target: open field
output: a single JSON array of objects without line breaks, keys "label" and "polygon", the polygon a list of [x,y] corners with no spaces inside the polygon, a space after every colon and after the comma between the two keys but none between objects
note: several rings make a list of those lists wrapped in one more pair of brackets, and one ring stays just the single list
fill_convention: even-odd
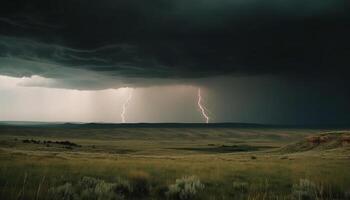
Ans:
[{"label": "open field", "polygon": [[0,125],[0,199],[350,199],[350,131],[331,129],[291,128],[255,126],[119,126],[105,125],[17,126]]}]

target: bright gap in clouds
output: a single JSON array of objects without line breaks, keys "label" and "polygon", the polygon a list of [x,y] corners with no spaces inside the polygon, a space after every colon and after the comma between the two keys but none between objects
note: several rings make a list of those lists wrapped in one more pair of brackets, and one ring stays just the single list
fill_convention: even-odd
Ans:
[{"label": "bright gap in clouds", "polygon": [[[120,115],[123,105],[130,94],[130,88],[110,89],[93,91],[89,91],[36,87],[25,87],[29,85],[49,85],[55,82],[54,80],[36,76],[29,78],[16,78],[0,75],[0,121],[28,121],[63,122],[107,122],[118,123],[123,122]],[[158,87],[136,88],[133,92],[133,97],[128,106],[127,114],[127,122],[202,122],[201,117],[197,110],[196,103],[196,88],[191,86],[183,86],[174,85]]]}]

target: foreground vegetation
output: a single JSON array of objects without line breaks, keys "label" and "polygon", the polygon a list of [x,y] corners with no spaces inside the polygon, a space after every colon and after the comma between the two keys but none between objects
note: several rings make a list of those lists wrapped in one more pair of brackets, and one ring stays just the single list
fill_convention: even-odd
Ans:
[{"label": "foreground vegetation", "polygon": [[28,128],[10,127],[0,127],[0,199],[350,199],[350,160],[348,140],[349,133],[345,131],[307,129],[245,128],[104,128],[54,128],[32,127]]}]

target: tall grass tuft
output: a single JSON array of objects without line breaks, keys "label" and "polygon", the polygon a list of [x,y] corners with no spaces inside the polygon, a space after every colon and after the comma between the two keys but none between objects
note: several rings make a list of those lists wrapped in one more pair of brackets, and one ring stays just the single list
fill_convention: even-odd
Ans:
[{"label": "tall grass tuft", "polygon": [[18,194],[17,199],[23,199],[24,198],[25,188],[25,187],[27,183],[27,179],[28,175],[27,172],[25,172],[23,182],[22,188]]},{"label": "tall grass tuft", "polygon": [[35,199],[38,200],[39,199],[40,191],[41,193],[41,188],[45,180],[45,176],[44,175],[38,186],[38,188],[36,192],[36,196]]}]

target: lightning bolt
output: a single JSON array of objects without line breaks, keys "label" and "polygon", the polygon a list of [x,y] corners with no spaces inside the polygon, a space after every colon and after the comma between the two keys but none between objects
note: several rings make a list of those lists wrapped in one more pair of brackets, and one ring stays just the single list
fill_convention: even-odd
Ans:
[{"label": "lightning bolt", "polygon": [[207,124],[208,122],[209,124],[209,118],[207,114],[206,113],[207,108],[206,110],[205,106],[202,105],[202,101],[201,90],[199,87],[198,92],[198,103],[197,103],[199,108],[201,112],[201,113],[205,119]]},{"label": "lightning bolt", "polygon": [[133,90],[132,87],[129,93],[129,96],[128,97],[123,105],[122,111],[121,114],[122,123],[125,123],[126,122],[125,117],[126,111],[132,97],[133,93]]}]

